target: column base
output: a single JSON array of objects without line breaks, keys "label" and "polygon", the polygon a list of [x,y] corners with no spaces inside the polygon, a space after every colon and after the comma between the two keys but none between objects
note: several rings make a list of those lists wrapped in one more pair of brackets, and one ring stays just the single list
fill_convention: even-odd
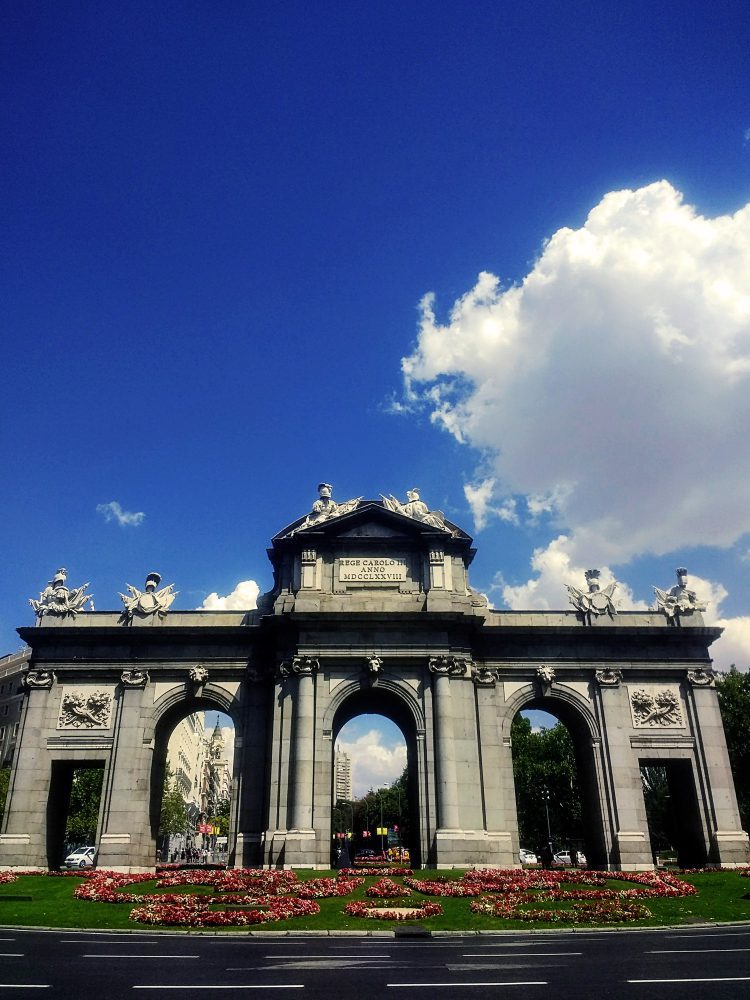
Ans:
[{"label": "column base", "polygon": [[654,863],[650,843],[644,832],[640,831],[621,831],[616,832],[615,843],[617,857],[616,857],[612,866],[608,866],[609,870],[636,871],[649,871],[654,869]]},{"label": "column base", "polygon": [[745,831],[739,830],[731,831],[715,831],[711,836],[709,857],[712,864],[719,864],[723,867],[739,867],[748,865],[750,861],[750,839]]},{"label": "column base", "polygon": [[437,869],[443,869],[472,867],[520,868],[520,862],[514,855],[512,841],[510,832],[439,828],[435,834],[434,843]]}]

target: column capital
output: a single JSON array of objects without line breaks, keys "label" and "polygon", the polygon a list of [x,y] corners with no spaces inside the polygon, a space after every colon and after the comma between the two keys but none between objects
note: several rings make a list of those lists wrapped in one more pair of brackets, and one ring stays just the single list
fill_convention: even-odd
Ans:
[{"label": "column capital", "polygon": [[693,687],[715,687],[715,674],[713,670],[709,668],[699,667],[687,671],[687,679],[689,684]]},{"label": "column capital", "polygon": [[597,669],[595,673],[596,680],[600,687],[619,687],[623,679],[622,670],[607,667],[602,669]]},{"label": "column capital", "polygon": [[317,658],[309,656],[302,656],[298,655],[289,659],[282,661],[279,667],[279,673],[281,677],[296,676],[311,676],[319,670],[319,662]]},{"label": "column capital", "polygon": [[471,667],[471,661],[465,658],[449,656],[441,656],[431,658],[428,665],[431,673],[440,676],[464,676]]},{"label": "column capital", "polygon": [[147,671],[142,671],[136,668],[133,668],[122,671],[120,679],[121,683],[124,688],[129,688],[133,689],[144,688],[149,681],[149,675]]},{"label": "column capital", "polygon": [[477,687],[494,687],[498,679],[499,673],[497,668],[490,668],[482,664],[472,666],[472,680]]},{"label": "column capital", "polygon": [[36,689],[51,689],[53,684],[56,680],[55,672],[37,669],[29,669],[23,676],[23,685],[27,690]]}]

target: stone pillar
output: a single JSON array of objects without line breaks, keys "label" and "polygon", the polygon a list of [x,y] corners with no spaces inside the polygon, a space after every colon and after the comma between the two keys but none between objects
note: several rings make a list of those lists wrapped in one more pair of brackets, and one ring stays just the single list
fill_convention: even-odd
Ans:
[{"label": "stone pillar", "polygon": [[432,682],[436,756],[435,763],[438,831],[459,830],[459,820],[458,795],[455,760],[453,721],[450,697],[450,677],[465,674],[466,667],[463,661],[447,657],[438,657],[430,660],[429,668],[433,676]]},{"label": "stone pillar", "polygon": [[11,773],[0,844],[0,868],[48,869],[46,837],[46,814],[50,788],[51,771],[48,753],[41,745],[41,734],[48,730],[51,716],[55,675],[51,672],[31,668],[23,679],[27,694],[21,717],[13,767]]},{"label": "stone pillar", "polygon": [[630,707],[620,671],[608,668],[595,671],[598,686],[603,745],[606,755],[607,787],[600,790],[600,798],[608,818],[613,842],[605,845],[608,868],[626,871],[652,870],[653,866],[639,763],[631,745]]},{"label": "stone pillar", "polygon": [[479,665],[472,669],[476,709],[480,788],[484,820],[483,833],[486,842],[484,855],[476,861],[504,868],[518,867],[518,837],[512,835],[517,829],[511,746],[502,744],[496,695],[497,669]]},{"label": "stone pillar", "polygon": [[153,744],[144,745],[143,715],[145,692],[149,679],[148,672],[129,668],[121,673],[121,689],[114,729],[114,741],[102,793],[103,800],[102,826],[97,861],[97,867],[126,872],[155,870],[155,847],[151,831],[150,814],[150,779],[153,749]]},{"label": "stone pillar", "polygon": [[314,675],[319,668],[318,660],[308,656],[297,656],[281,665],[282,676],[294,678],[296,687],[291,736],[288,814],[285,864],[289,866],[315,866],[315,832],[313,828],[314,765],[315,745],[315,692]]},{"label": "stone pillar", "polygon": [[233,846],[230,839],[230,862],[236,867],[257,867],[263,864],[264,815],[267,774],[267,718],[270,708],[269,686],[273,672],[251,665],[247,670],[242,700],[243,707],[241,728],[235,737],[235,760],[239,763],[235,768],[232,793],[236,795],[236,836]]},{"label": "stone pillar", "polygon": [[748,835],[742,828],[720,712],[713,672],[699,668],[687,672],[687,704],[696,741],[698,767],[705,787],[709,857],[711,863],[730,867],[745,866],[750,860]]}]

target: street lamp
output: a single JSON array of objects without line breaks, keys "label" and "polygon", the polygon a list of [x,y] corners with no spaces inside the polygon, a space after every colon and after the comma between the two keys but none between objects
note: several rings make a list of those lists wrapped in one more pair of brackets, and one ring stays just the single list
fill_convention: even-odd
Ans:
[{"label": "street lamp", "polygon": [[548,845],[551,852],[552,850],[552,843],[549,810],[550,791],[546,787],[543,787],[541,792],[545,807],[546,820],[548,837]]}]

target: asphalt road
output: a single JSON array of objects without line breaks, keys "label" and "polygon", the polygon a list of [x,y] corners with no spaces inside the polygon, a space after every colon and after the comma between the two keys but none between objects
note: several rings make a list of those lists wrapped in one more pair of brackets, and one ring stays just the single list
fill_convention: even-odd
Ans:
[{"label": "asphalt road", "polygon": [[39,996],[83,1000],[140,1000],[189,997],[210,1000],[296,996],[310,999],[396,1000],[453,1000],[457,997],[514,998],[529,1000],[620,1000],[709,998],[713,1000],[746,1000],[750,995],[750,925],[647,931],[592,931],[437,937],[401,936],[392,937],[328,936],[250,938],[242,935],[211,935],[31,931],[0,928],[0,1000]]}]

